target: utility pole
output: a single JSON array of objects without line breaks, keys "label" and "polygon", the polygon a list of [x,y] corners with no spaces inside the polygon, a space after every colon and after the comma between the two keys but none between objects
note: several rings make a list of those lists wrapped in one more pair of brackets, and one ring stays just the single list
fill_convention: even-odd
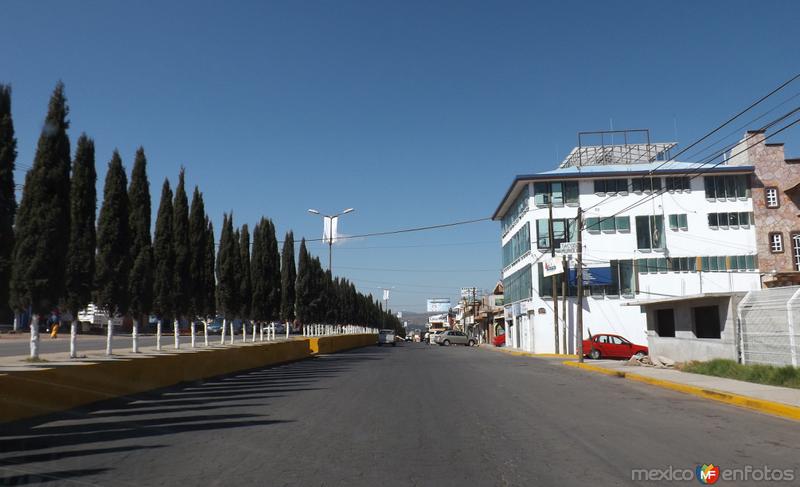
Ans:
[{"label": "utility pole", "polygon": [[[553,301],[554,333],[554,353],[559,354],[559,348],[558,303],[558,297],[557,274],[553,274],[551,277],[551,292]],[[553,217],[552,196],[549,202],[549,220],[548,227],[551,259],[554,259],[555,255],[554,230],[553,227]]]},{"label": "utility pole", "polygon": [[583,224],[582,209],[578,206],[577,215],[577,267],[576,271],[577,287],[577,298],[576,333],[577,337],[576,342],[579,359],[580,364],[584,361],[583,340],[583,310],[582,306],[583,302],[582,253],[582,228]]},{"label": "utility pole", "polygon": [[568,354],[567,335],[568,331],[567,322],[567,294],[568,288],[567,284],[568,276],[568,266],[566,254],[562,255],[562,265],[564,272],[562,283],[562,320],[563,324],[562,345],[562,350],[564,354]]}]

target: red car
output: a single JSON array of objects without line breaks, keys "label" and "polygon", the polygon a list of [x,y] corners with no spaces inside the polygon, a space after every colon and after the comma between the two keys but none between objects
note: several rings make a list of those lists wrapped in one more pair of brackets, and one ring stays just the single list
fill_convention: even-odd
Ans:
[{"label": "red car", "polygon": [[583,340],[583,353],[593,359],[608,358],[615,358],[628,359],[633,356],[644,356],[649,354],[648,347],[635,344],[621,336],[613,334],[599,334],[590,337],[588,340]]},{"label": "red car", "polygon": [[496,347],[500,347],[504,346],[506,339],[505,334],[502,334],[497,336],[492,340],[492,344]]}]

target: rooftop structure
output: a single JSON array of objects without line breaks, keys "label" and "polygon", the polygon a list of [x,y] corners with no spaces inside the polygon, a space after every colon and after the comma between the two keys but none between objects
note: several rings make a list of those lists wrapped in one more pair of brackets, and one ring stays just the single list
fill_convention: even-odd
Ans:
[{"label": "rooftop structure", "polygon": [[[578,132],[578,144],[560,164],[558,168],[630,164],[643,164],[661,161],[666,161],[670,159],[670,152],[677,144],[673,142],[661,143],[650,143],[649,130],[643,129],[631,130],[586,132]],[[600,144],[590,145],[583,143],[593,138],[599,140]],[[622,144],[614,143],[622,138]],[[635,142],[636,138],[644,140]]]}]

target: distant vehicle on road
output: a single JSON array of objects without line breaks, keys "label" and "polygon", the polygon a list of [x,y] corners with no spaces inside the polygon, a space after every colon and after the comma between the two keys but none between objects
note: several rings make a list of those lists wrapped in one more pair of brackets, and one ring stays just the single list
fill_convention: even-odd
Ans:
[{"label": "distant vehicle on road", "polygon": [[469,337],[463,332],[455,330],[448,330],[436,335],[435,342],[442,346],[448,346],[452,344],[460,344],[468,346],[473,346],[477,343],[475,339]]},{"label": "distant vehicle on road", "polygon": [[633,356],[642,357],[649,354],[648,347],[635,344],[621,336],[613,334],[597,334],[599,335],[590,336],[589,339],[583,340],[583,352],[592,359],[609,358],[628,359]]},{"label": "distant vehicle on road", "polygon": [[500,334],[502,335],[498,335],[492,340],[492,344],[496,347],[500,347],[504,346],[506,342],[506,338],[505,334]]},{"label": "distant vehicle on road", "polygon": [[394,330],[388,329],[383,329],[379,331],[377,346],[381,346],[384,344],[391,344],[392,346],[396,346],[395,334]]},{"label": "distant vehicle on road", "polygon": [[427,343],[432,345],[436,343],[435,339],[438,334],[443,332],[447,330],[443,329],[437,329],[431,328],[425,335],[423,341],[427,342]]}]

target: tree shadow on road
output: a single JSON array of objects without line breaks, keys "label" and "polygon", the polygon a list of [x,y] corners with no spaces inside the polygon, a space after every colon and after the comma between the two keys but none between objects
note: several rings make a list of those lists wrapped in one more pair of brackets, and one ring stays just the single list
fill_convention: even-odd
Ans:
[{"label": "tree shadow on road", "polygon": [[[108,468],[96,468],[94,469],[81,469],[54,471],[39,473],[22,473],[10,476],[0,477],[0,486],[17,486],[33,484],[39,484],[53,482],[57,482],[73,478],[99,474],[108,471]],[[0,466],[0,470],[5,470],[8,468]],[[16,469],[10,469],[8,470],[16,471]]]}]

